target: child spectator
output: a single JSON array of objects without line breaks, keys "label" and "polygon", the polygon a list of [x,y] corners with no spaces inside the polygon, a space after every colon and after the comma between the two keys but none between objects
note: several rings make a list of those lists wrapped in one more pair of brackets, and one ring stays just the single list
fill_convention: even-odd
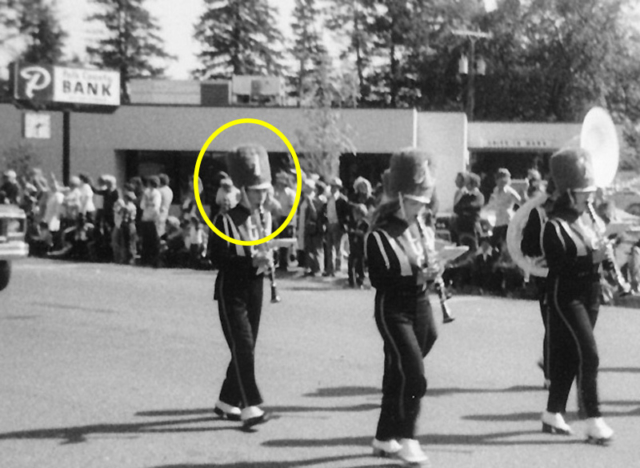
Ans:
[{"label": "child spectator", "polygon": [[38,226],[38,230],[32,238],[29,247],[29,254],[38,257],[46,257],[53,246],[53,238],[46,222],[41,221]]},{"label": "child spectator", "polygon": [[361,288],[363,286],[364,276],[365,251],[364,238],[369,229],[369,224],[366,219],[368,211],[366,205],[362,204],[353,205],[353,216],[349,221],[348,231],[349,243],[348,272],[348,276],[349,286]]},{"label": "child spectator", "polygon": [[190,220],[188,243],[189,253],[189,264],[191,268],[198,268],[202,266],[205,242],[204,237],[204,231],[201,223],[197,216],[192,216]]},{"label": "child spectator", "polygon": [[161,252],[162,264],[167,267],[183,267],[187,265],[189,255],[187,250],[184,229],[179,219],[174,216],[169,216],[166,221],[165,232],[161,238]]},{"label": "child spectator", "polygon": [[474,282],[476,287],[478,287],[481,294],[488,291],[494,290],[496,287],[496,276],[494,270],[494,266],[496,262],[498,252],[493,248],[490,236],[486,235],[479,238],[479,246],[475,255],[474,270]]},{"label": "child spectator", "polygon": [[137,234],[135,222],[137,209],[135,204],[136,194],[132,191],[126,191],[123,197],[118,199],[113,207],[114,221],[114,228],[112,232],[112,245],[114,257],[114,262],[122,264],[134,264],[137,252]]}]

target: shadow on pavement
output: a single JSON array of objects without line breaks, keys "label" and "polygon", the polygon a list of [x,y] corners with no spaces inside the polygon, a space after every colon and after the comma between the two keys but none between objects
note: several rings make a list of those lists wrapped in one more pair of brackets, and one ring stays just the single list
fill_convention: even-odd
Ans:
[{"label": "shadow on pavement", "polygon": [[376,387],[360,386],[343,386],[339,387],[328,387],[318,388],[315,392],[304,394],[305,397],[346,397],[370,395],[381,395],[381,389]]},{"label": "shadow on pavement", "polygon": [[466,393],[478,394],[485,393],[507,393],[530,392],[535,392],[543,390],[542,386],[519,385],[501,389],[489,388],[460,388],[456,387],[448,388],[429,388],[427,391],[427,398],[430,396],[434,397]]},{"label": "shadow on pavement", "polygon": [[370,404],[364,403],[362,404],[347,406],[332,406],[328,407],[308,406],[264,406],[268,409],[276,413],[299,412],[349,412],[364,411],[377,410],[380,408],[380,404]]},{"label": "shadow on pavement", "polygon": [[[170,432],[176,433],[183,432],[207,432],[225,430],[243,430],[239,424],[230,425],[217,417],[202,417],[202,418],[162,420],[144,423],[114,424],[101,424],[56,428],[38,429],[0,433],[0,441],[12,439],[60,439],[63,444],[81,443],[87,441],[87,437],[92,435],[109,434],[163,433]],[[212,427],[213,426],[179,427],[184,425],[205,423],[216,422],[224,425]]]},{"label": "shadow on pavement", "polygon": [[195,409],[190,409],[182,410],[178,409],[158,410],[143,411],[135,413],[135,416],[151,417],[178,416],[191,416],[205,414],[214,414],[214,408],[197,408]]},{"label": "shadow on pavement", "polygon": [[[519,385],[501,389],[489,388],[460,388],[456,387],[448,388],[429,388],[427,392],[427,397],[434,397],[457,394],[470,393],[506,393],[529,392],[535,392],[543,390],[542,386]],[[380,388],[363,386],[344,386],[340,387],[328,387],[318,388],[315,392],[303,394],[306,397],[347,397],[358,396],[377,395],[382,396]]]},{"label": "shadow on pavement", "polygon": [[[349,460],[354,460],[369,458],[374,458],[370,455],[345,455],[347,456],[326,457],[289,461],[263,461],[239,462],[224,464],[176,464],[156,466],[149,468],[291,468],[316,465],[324,465]],[[384,459],[377,458],[374,460],[380,460],[369,464],[356,464],[357,468],[378,468],[381,466],[398,466],[397,462],[390,461],[392,465],[386,465]]]},{"label": "shadow on pavement", "polygon": [[468,415],[461,418],[465,420],[480,421],[503,421],[512,422],[523,421],[536,420],[540,419],[540,412],[519,412],[521,413],[499,414],[478,414]]},{"label": "shadow on pavement", "polygon": [[622,373],[640,373],[640,367],[605,367],[603,368],[599,368],[598,371],[601,372]]},{"label": "shadow on pavement", "polygon": [[[377,410],[381,406],[377,403],[363,403],[359,404],[346,406],[325,406],[281,405],[266,405],[263,407],[276,415],[280,413],[309,412],[351,412]],[[201,408],[197,409],[191,409],[183,410],[177,409],[157,410],[143,411],[135,413],[135,416],[144,417],[177,417],[203,415],[209,414],[214,415],[214,408]],[[211,416],[212,419],[217,419],[217,416]]]},{"label": "shadow on pavement", "polygon": [[[433,449],[439,445],[492,445],[496,446],[541,445],[574,444],[585,444],[584,440],[573,437],[546,436],[539,431],[509,431],[478,434],[430,434],[419,437],[421,443]],[[314,447],[349,446],[370,446],[371,436],[364,437],[346,437],[327,439],[283,439],[266,441],[261,445],[269,447],[307,448]],[[511,440],[512,437],[531,436],[536,437],[526,440]]]}]

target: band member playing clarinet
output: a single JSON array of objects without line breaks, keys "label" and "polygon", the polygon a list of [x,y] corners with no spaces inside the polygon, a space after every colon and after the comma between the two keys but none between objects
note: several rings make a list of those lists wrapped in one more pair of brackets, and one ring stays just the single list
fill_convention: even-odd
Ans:
[{"label": "band member playing clarinet", "polygon": [[592,172],[588,153],[581,149],[564,149],[553,155],[550,161],[551,176],[556,188],[555,199],[543,233],[543,250],[549,269],[546,286],[548,311],[549,369],[550,385],[547,407],[542,416],[542,427],[544,432],[568,435],[573,431],[563,418],[570,389],[575,377],[579,394],[587,420],[586,435],[589,441],[604,444],[611,440],[614,433],[601,417],[597,388],[597,378],[599,359],[594,334],[594,327],[598,316],[600,289],[600,267],[606,253],[606,247],[595,228],[595,222],[588,214],[588,205],[595,191]]},{"label": "band member playing clarinet", "polygon": [[[224,335],[231,352],[231,360],[214,410],[219,416],[231,420],[241,420],[245,429],[267,421],[269,415],[260,407],[263,401],[255,379],[254,356],[263,300],[263,278],[272,266],[272,253],[263,244],[256,246],[244,246],[233,244],[214,234],[211,249],[212,260],[220,267],[216,280],[214,297],[218,302],[220,320]],[[234,184],[240,191],[240,202],[226,213],[222,212],[214,220],[215,226],[226,235],[237,240],[257,240],[271,233],[271,216],[263,207],[271,181],[270,167],[266,150],[259,145],[246,145],[227,155],[228,172]]]},{"label": "band member playing clarinet", "polygon": [[384,343],[385,360],[381,411],[373,444],[374,455],[396,457],[406,464],[422,466],[429,460],[415,437],[416,425],[422,399],[427,389],[423,360],[432,347],[437,337],[437,330],[427,293],[427,284],[439,274],[434,253],[426,240],[422,214],[430,200],[434,185],[430,167],[430,156],[425,152],[412,147],[392,154],[390,166],[383,179],[385,191],[383,201],[374,213],[371,230],[366,239],[369,273],[372,286],[376,288],[375,307],[375,320]]}]

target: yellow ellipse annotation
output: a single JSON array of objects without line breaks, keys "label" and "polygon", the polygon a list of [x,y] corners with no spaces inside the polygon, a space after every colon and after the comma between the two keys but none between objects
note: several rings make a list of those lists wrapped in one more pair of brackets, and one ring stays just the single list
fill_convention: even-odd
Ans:
[{"label": "yellow ellipse annotation", "polygon": [[[302,181],[300,164],[296,153],[291,143],[279,129],[267,122],[258,119],[246,118],[231,121],[223,125],[213,132],[202,147],[195,165],[193,184],[195,199],[197,205],[200,213],[210,229],[220,237],[228,242],[238,245],[249,246],[255,246],[272,240],[282,232],[291,221],[298,207],[301,196]],[[297,186],[295,200],[287,218],[278,228],[269,235],[263,238],[251,241],[239,240],[226,235],[216,228],[205,212],[200,198],[199,187],[199,173],[202,160],[207,149],[216,137],[225,130],[239,124],[253,124],[262,126],[274,132],[286,145],[293,159],[296,168]]]}]

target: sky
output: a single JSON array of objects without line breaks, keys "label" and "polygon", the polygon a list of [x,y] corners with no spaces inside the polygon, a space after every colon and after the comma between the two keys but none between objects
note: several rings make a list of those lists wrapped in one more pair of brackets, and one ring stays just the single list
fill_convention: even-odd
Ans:
[{"label": "sky", "polygon": [[[145,5],[161,28],[161,36],[164,40],[167,52],[178,58],[169,62],[166,73],[167,79],[184,80],[190,78],[190,71],[197,67],[197,60],[195,54],[198,50],[198,44],[193,38],[193,26],[204,10],[204,0],[146,0]],[[63,28],[69,35],[65,43],[65,52],[70,56],[77,55],[82,59],[85,54],[85,47],[100,36],[100,26],[93,22],[88,22],[84,19],[96,9],[95,5],[88,0],[57,0],[59,20]],[[285,38],[290,37],[291,14],[295,0],[267,0],[278,9],[280,14],[280,27]],[[15,50],[0,50],[0,78],[6,78],[6,65],[15,57]],[[495,9],[496,0],[483,0],[488,11]],[[334,45],[330,38],[325,38],[330,51]]]},{"label": "sky", "polygon": [[[197,67],[197,62],[195,54],[198,50],[198,44],[193,38],[193,27],[204,10],[204,0],[148,0],[144,3],[151,14],[157,19],[167,51],[171,54],[177,56],[177,60],[170,62],[166,74],[171,79],[189,79],[189,71]],[[98,36],[97,26],[87,22],[83,19],[92,12],[93,4],[87,0],[58,0],[60,22],[70,34],[68,40],[70,50],[82,55],[87,42]],[[269,0],[272,5],[276,6],[280,12],[281,26],[285,34],[290,31],[289,23],[294,0]]]},{"label": "sky", "polygon": [[[204,0],[146,0],[145,4],[151,15],[155,17],[161,29],[160,34],[164,41],[167,52],[176,56],[177,60],[170,62],[166,73],[167,77],[173,79],[189,79],[189,72],[198,66],[195,54],[198,50],[198,44],[193,38],[193,27],[204,10]],[[84,19],[96,9],[95,5],[88,0],[57,0],[59,20],[63,28],[69,35],[65,43],[65,54],[76,55],[83,58],[86,45],[100,36],[100,26],[94,22],[88,22]],[[290,33],[291,13],[293,9],[294,0],[268,0],[271,4],[277,7],[280,13],[281,29],[286,38]],[[12,50],[0,51],[0,77],[5,77],[7,64],[12,58]]]}]

